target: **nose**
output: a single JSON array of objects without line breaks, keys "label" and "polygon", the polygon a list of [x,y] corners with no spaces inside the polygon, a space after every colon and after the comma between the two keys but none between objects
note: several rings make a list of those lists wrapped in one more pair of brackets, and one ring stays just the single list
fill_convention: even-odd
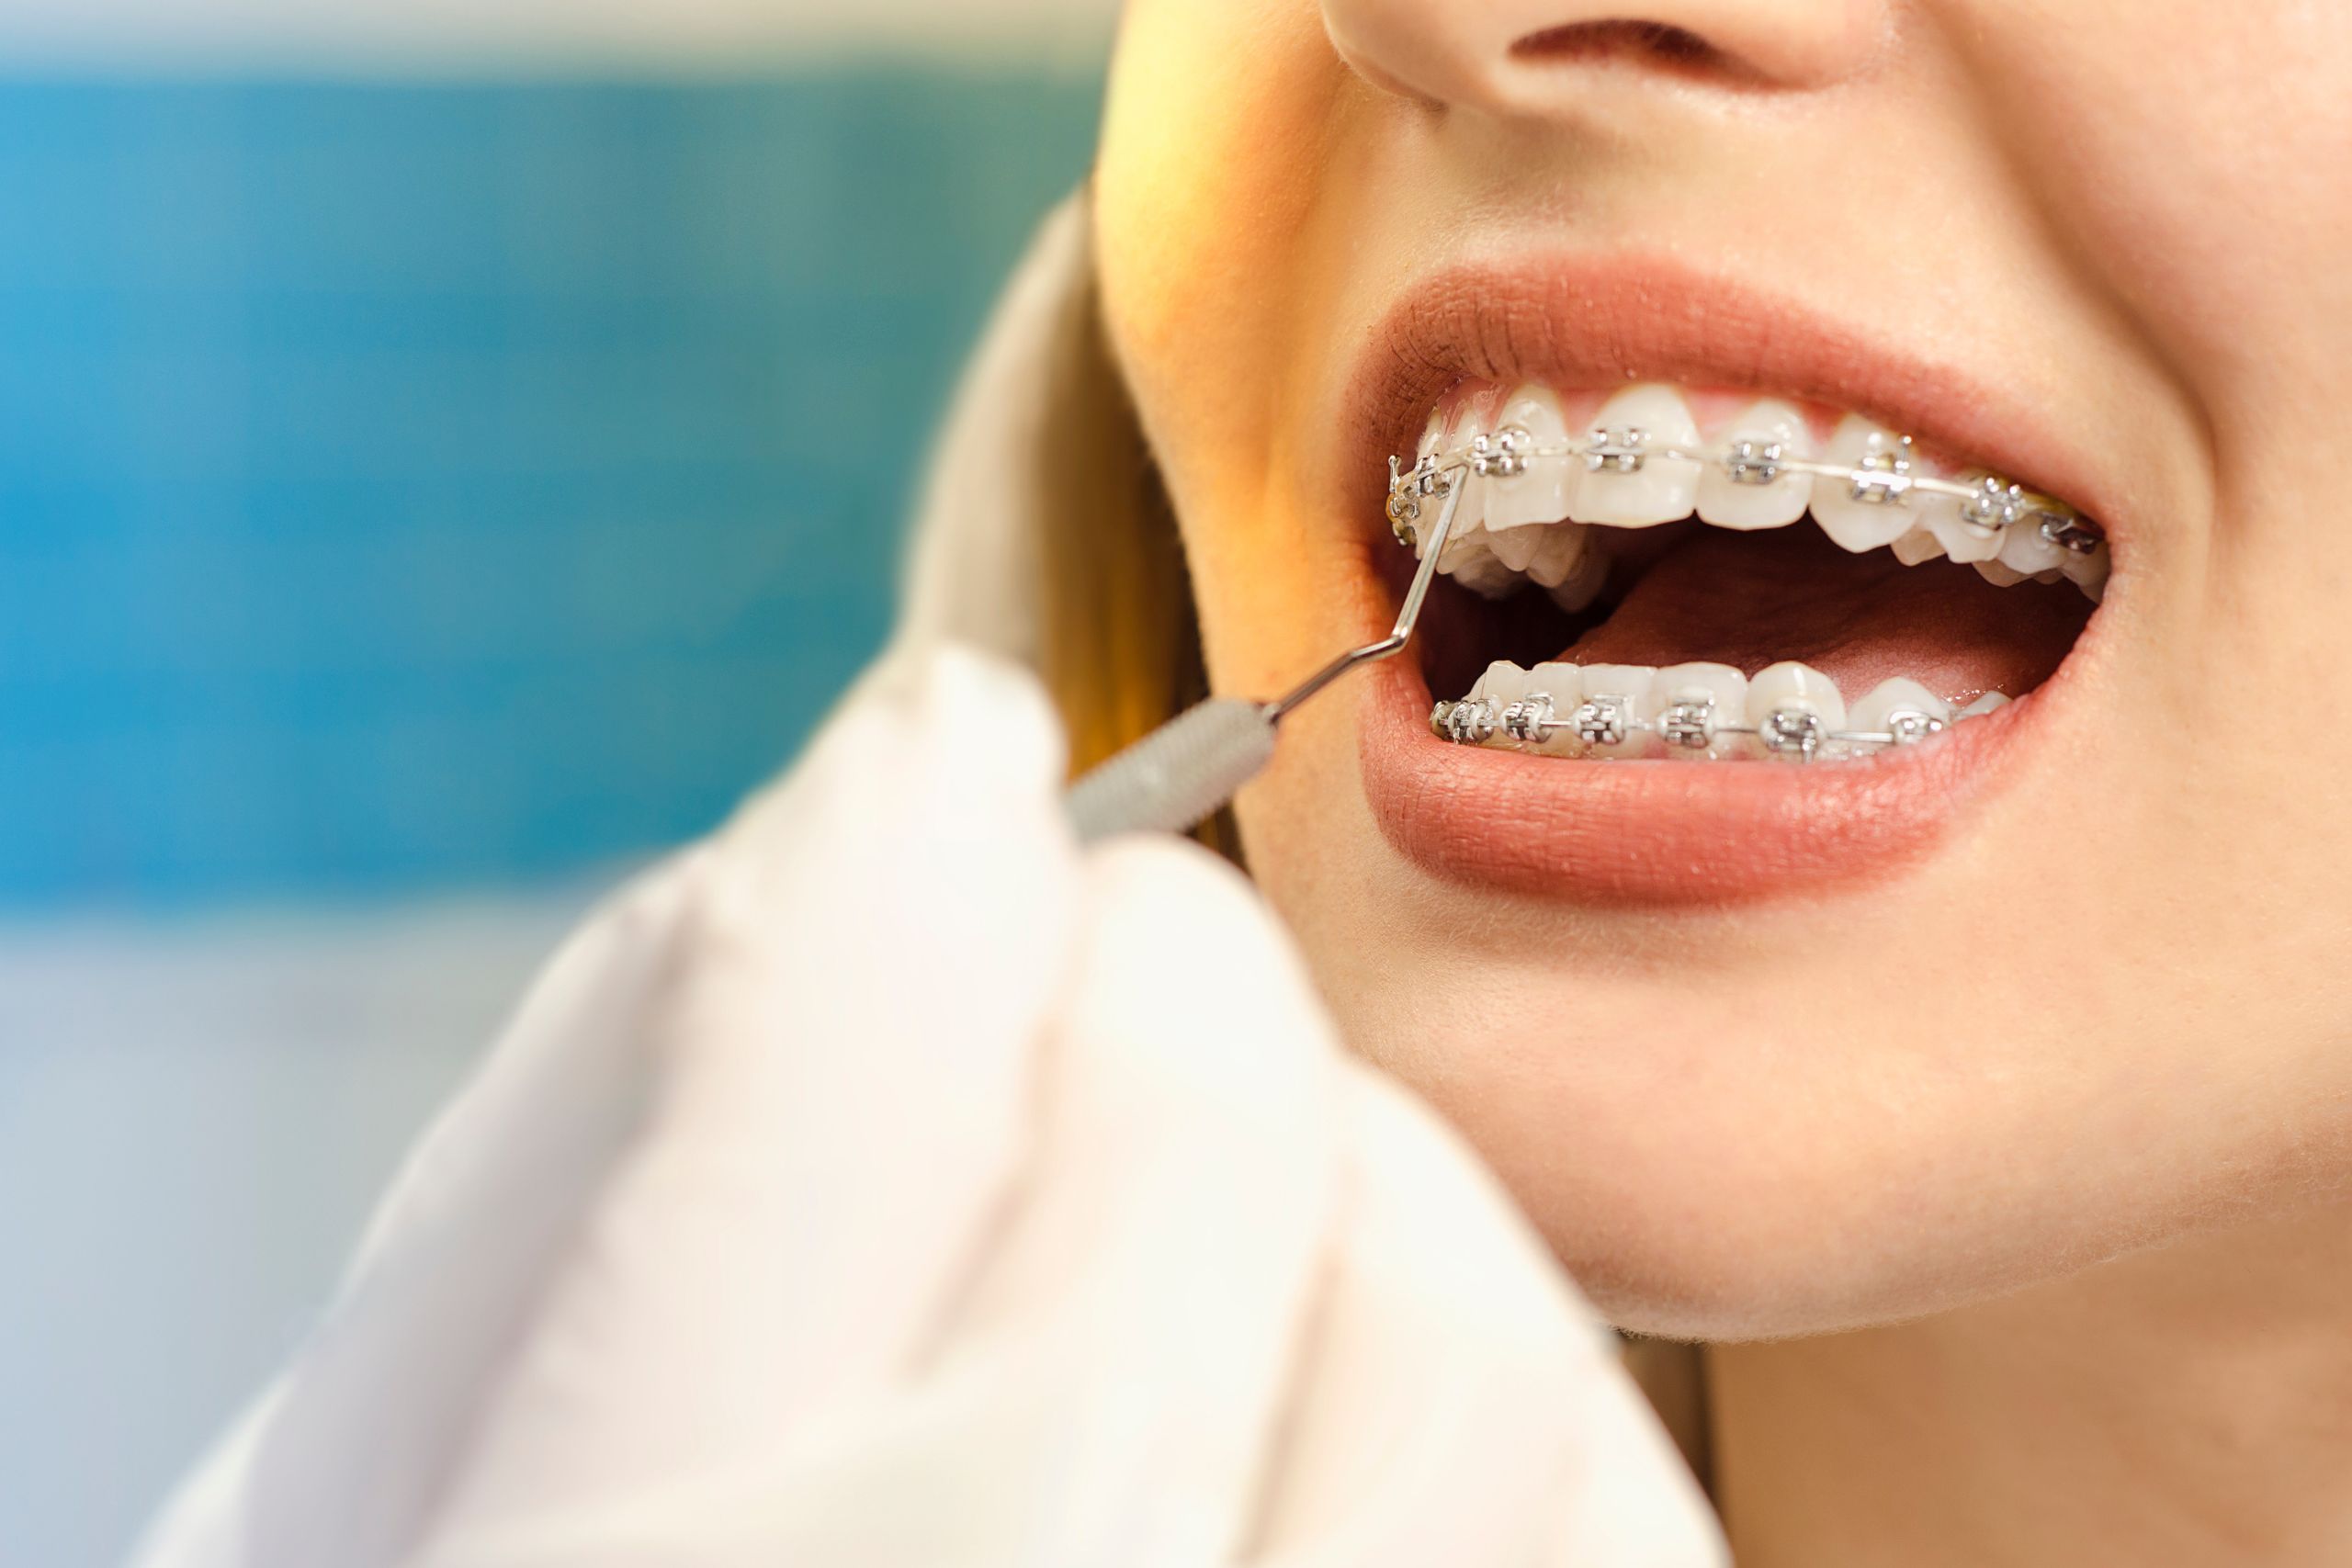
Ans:
[{"label": "nose", "polygon": [[1344,60],[1363,77],[1386,90],[1433,103],[1518,118],[1567,112],[1586,92],[1591,69],[1632,70],[1737,87],[1818,88],[1864,70],[1892,35],[1891,0],[1321,0],[1327,29]]}]

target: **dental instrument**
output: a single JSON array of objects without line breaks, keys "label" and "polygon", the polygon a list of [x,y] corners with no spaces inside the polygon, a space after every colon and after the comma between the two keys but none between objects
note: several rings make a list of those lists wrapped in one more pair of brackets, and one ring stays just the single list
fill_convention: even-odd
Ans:
[{"label": "dental instrument", "polygon": [[[1394,656],[1407,646],[1416,626],[1462,498],[1461,471],[1471,465],[1423,463],[1407,474],[1392,457],[1388,514],[1401,542],[1424,551],[1389,635],[1342,653],[1285,694],[1271,702],[1213,697],[1191,708],[1083,775],[1069,789],[1065,807],[1082,843],[1133,831],[1185,832],[1222,807],[1271,761],[1279,721],[1349,671]],[[1435,522],[1424,537],[1418,524],[1424,498],[1443,497]]]}]

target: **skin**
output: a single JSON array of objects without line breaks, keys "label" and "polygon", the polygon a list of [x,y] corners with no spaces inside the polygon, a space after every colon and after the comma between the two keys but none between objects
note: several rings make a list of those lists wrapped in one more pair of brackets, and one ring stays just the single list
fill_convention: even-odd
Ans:
[{"label": "skin", "polygon": [[[2352,670],[2352,531],[2337,526],[2352,362],[2352,7],[2322,0],[1131,0],[1115,68],[1098,179],[1098,244],[1110,333],[1182,519],[1214,684],[1234,693],[1278,692],[1374,617],[1361,476],[1336,471],[1332,434],[1364,333],[1398,288],[1446,262],[1543,251],[1676,253],[2018,387],[2102,487],[2117,570],[2086,669],[2018,775],[1918,863],[1865,886],[1729,908],[1607,908],[1441,883],[1393,851],[1364,806],[1352,702],[1306,708],[1238,811],[1251,871],[1298,937],[1351,1040],[1445,1110],[1477,1142],[1600,1307],[1626,1326],[1708,1340],[1717,1482],[1742,1564],[2318,1562],[2352,1551],[2352,1339],[2340,1327],[2352,1283],[2351,818],[2352,732],[2329,671]],[[1680,27],[1713,52],[1678,61],[1623,41],[1528,60],[1514,39],[1611,17]]]}]

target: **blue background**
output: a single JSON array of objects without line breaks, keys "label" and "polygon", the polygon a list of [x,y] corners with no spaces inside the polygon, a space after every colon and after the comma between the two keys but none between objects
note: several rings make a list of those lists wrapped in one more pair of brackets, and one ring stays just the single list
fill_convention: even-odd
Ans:
[{"label": "blue background", "polygon": [[1094,81],[880,68],[725,84],[401,85],[107,82],[0,84],[0,908],[176,908],[258,899],[361,897],[545,877],[704,829],[783,759],[878,640],[925,438],[989,299],[1037,216],[1083,173],[1100,96]]}]

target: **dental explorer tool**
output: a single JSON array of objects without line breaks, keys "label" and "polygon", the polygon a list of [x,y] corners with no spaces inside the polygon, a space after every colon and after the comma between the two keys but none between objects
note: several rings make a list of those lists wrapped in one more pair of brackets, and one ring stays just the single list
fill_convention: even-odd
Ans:
[{"label": "dental explorer tool", "polygon": [[[1464,487],[1460,470],[1425,470],[1424,492],[1442,493],[1444,500],[1390,634],[1341,654],[1286,694],[1272,702],[1215,697],[1200,703],[1091,770],[1073,784],[1066,795],[1066,809],[1083,844],[1129,831],[1185,832],[1224,806],[1272,760],[1277,726],[1283,717],[1351,670],[1392,657],[1408,646],[1430,590]],[[1404,517],[1390,513],[1402,531],[1419,508]]]}]

